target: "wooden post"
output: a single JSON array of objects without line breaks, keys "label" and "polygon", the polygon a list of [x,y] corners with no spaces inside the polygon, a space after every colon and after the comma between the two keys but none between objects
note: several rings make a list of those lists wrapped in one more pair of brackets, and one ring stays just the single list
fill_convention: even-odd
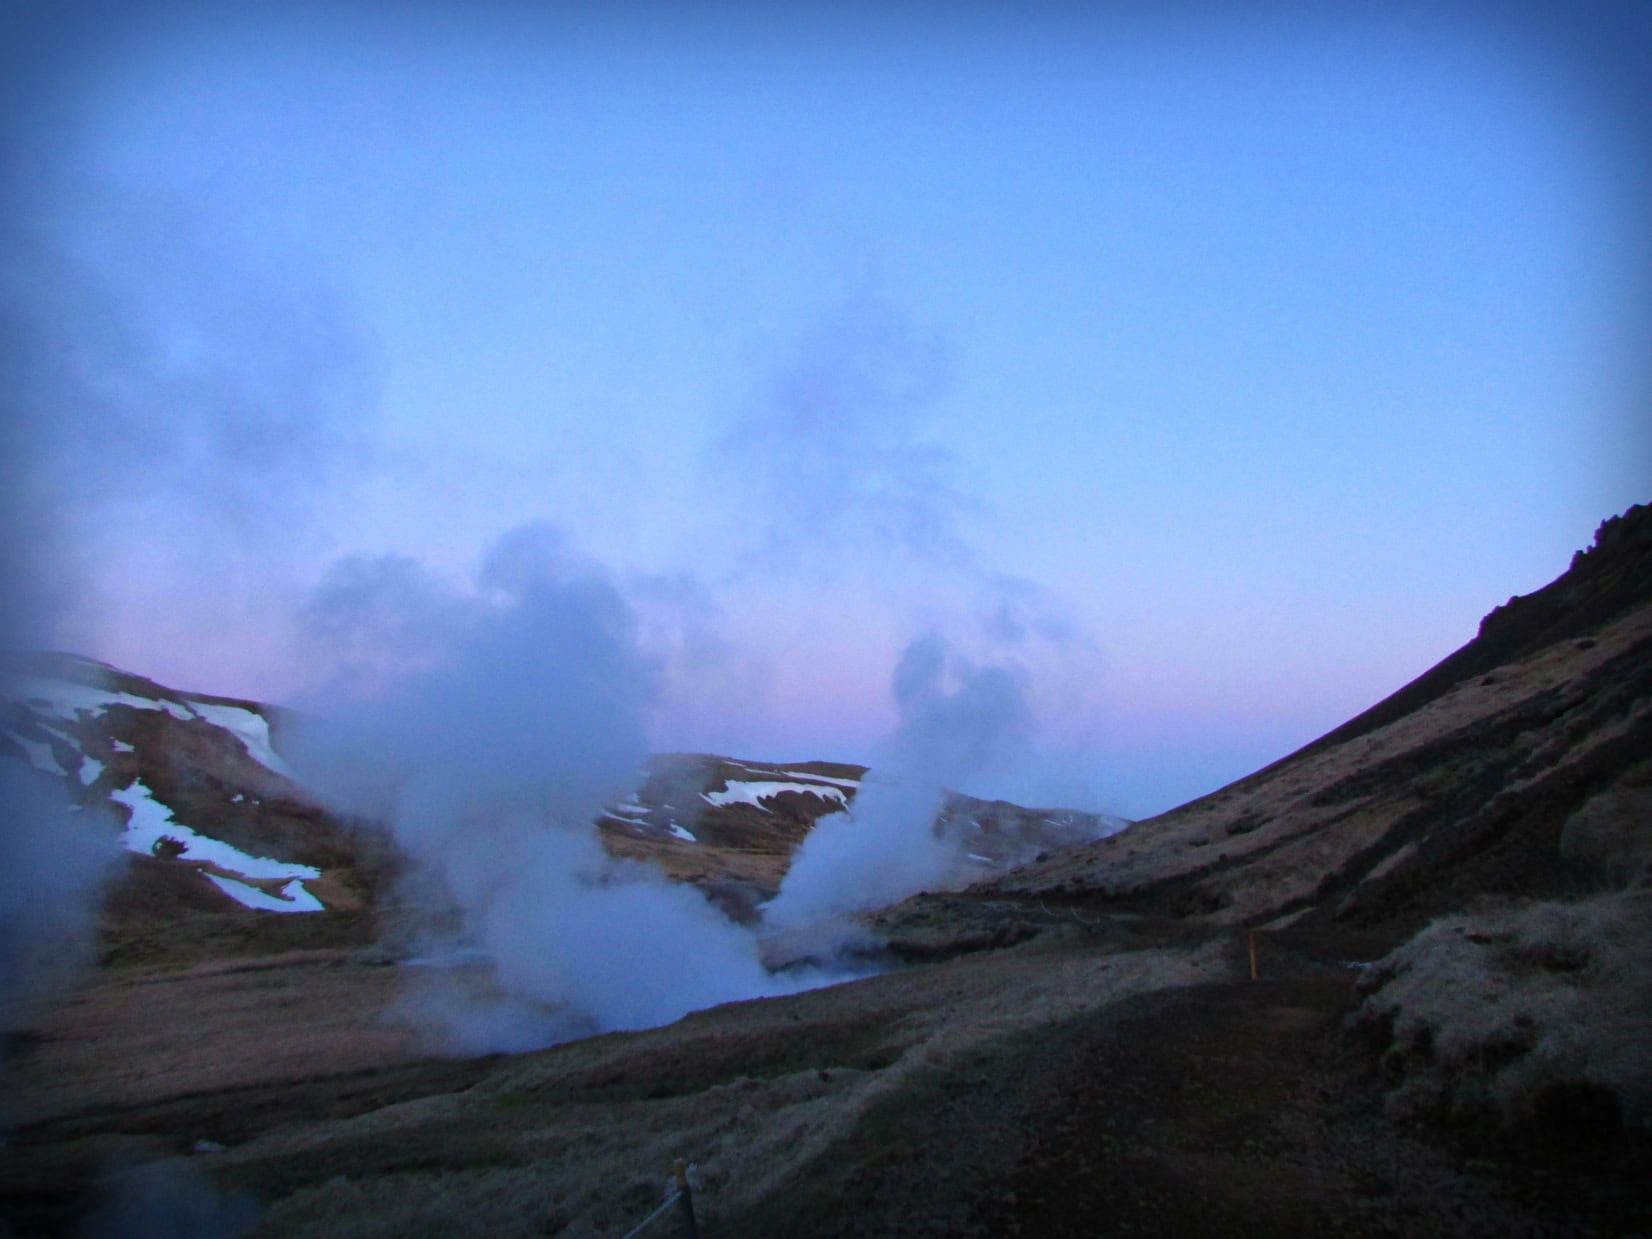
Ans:
[{"label": "wooden post", "polygon": [[1248,931],[1248,947],[1250,978],[1253,982],[1258,980],[1257,953],[1255,931]]},{"label": "wooden post", "polygon": [[682,1232],[686,1239],[698,1239],[698,1229],[693,1205],[692,1192],[688,1176],[688,1163],[679,1157],[674,1163],[673,1169],[678,1185],[678,1198],[682,1222]]}]

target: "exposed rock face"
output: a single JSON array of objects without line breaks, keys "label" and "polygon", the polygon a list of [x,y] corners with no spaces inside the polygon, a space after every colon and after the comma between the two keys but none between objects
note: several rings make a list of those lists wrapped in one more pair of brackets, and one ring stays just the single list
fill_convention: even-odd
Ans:
[{"label": "exposed rock face", "polygon": [[1476,638],[1409,684],[1305,748],[1301,753],[1339,743],[1418,709],[1457,684],[1488,673],[1498,666],[1517,662],[1545,648],[1571,640],[1587,640],[1594,630],[1645,603],[1648,577],[1652,575],[1652,508],[1637,504],[1620,516],[1610,517],[1598,527],[1591,546],[1574,554],[1570,568],[1553,582],[1527,596],[1514,596],[1482,619]]}]

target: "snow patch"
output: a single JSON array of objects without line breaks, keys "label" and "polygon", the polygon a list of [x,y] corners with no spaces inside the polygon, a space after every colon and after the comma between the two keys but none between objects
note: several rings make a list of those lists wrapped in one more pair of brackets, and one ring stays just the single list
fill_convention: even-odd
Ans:
[{"label": "snow patch", "polygon": [[301,880],[295,878],[284,885],[279,896],[262,889],[208,872],[205,876],[224,893],[249,908],[281,913],[313,912],[326,910],[321,901],[304,887]]},{"label": "snow patch", "polygon": [[23,750],[25,760],[36,769],[52,775],[66,776],[66,772],[58,761],[49,742],[34,741],[26,739],[13,731],[7,730],[5,736]]},{"label": "snow patch", "polygon": [[16,696],[31,706],[66,722],[76,722],[80,713],[101,713],[116,705],[123,705],[138,709],[161,710],[183,721],[191,721],[199,716],[184,703],[147,697],[65,681],[35,677],[26,677],[19,681]]},{"label": "snow patch", "polygon": [[79,782],[84,786],[91,786],[98,778],[105,768],[105,764],[97,759],[84,755],[78,774]]},{"label": "snow patch", "polygon": [[668,826],[669,832],[674,836],[680,839],[691,842],[697,842],[697,837],[688,829],[673,821]]},{"label": "snow patch", "polygon": [[714,806],[722,807],[738,803],[748,804],[765,812],[770,812],[761,802],[787,792],[796,792],[834,801],[839,805],[846,807],[848,797],[841,787],[791,782],[767,781],[736,781],[730,780],[725,791],[702,793],[703,800]]},{"label": "snow patch", "polygon": [[862,780],[823,775],[805,771],[782,771],[782,773],[793,778],[831,784],[853,791],[859,789]]},{"label": "snow patch", "polygon": [[628,824],[637,824],[637,820],[646,818],[651,811],[648,806],[642,804],[634,797],[605,811],[605,815]]},{"label": "snow patch", "polygon": [[[321,877],[317,868],[250,855],[224,842],[199,833],[177,822],[168,807],[156,800],[141,780],[135,780],[130,786],[110,793],[110,799],[127,807],[131,815],[122,838],[123,847],[131,853],[151,855],[158,839],[169,836],[187,845],[183,855],[186,860],[207,862],[248,879],[293,878],[283,889],[287,897],[282,900],[241,883],[210,874],[206,875],[227,894],[248,906],[280,911],[322,911],[322,903],[301,886],[302,881]],[[277,907],[263,901],[276,900]]]},{"label": "snow patch", "polygon": [[274,772],[289,778],[295,778],[292,771],[274,750],[268,720],[261,714],[242,707],[216,704],[196,703],[194,709],[202,719],[228,731],[239,739],[252,758]]}]

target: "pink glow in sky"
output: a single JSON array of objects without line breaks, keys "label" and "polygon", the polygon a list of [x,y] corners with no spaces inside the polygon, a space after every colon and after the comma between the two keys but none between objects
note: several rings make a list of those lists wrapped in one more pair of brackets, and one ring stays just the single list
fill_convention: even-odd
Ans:
[{"label": "pink glow in sky", "polygon": [[23,474],[12,516],[32,530],[35,636],[187,688],[288,701],[314,684],[333,654],[294,626],[306,598],[344,556],[405,556],[462,594],[490,545],[529,521],[553,526],[626,595],[663,670],[655,742],[761,758],[873,760],[893,720],[888,677],[910,640],[933,630],[977,660],[1016,659],[1036,708],[1047,759],[1018,786],[1080,791],[1099,808],[1140,816],[1209,790],[1341,723],[1467,640],[1490,607],[1555,577],[1602,518],[1650,496],[1645,413],[1647,87],[1634,67],[1652,44],[1643,16],[1624,6],[1443,6],[1358,16],[1332,9],[1043,5],[818,13],[694,5],[298,7],[256,18],[191,6],[23,9],[6,113],[20,153],[7,217],[7,307],[21,327],[11,423]]}]

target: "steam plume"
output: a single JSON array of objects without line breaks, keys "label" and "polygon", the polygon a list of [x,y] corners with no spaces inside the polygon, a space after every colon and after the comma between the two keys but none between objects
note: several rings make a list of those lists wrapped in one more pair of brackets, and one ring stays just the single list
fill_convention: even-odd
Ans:
[{"label": "steam plume", "polygon": [[[346,668],[343,697],[311,704],[331,721],[313,728],[300,759],[345,802],[383,814],[403,851],[444,891],[461,929],[444,947],[467,946],[485,963],[478,971],[429,968],[403,1008],[457,1052],[523,1049],[593,1032],[663,1023],[711,1003],[784,992],[797,984],[772,977],[759,962],[756,941],[689,888],[671,884],[653,868],[616,861],[602,852],[593,823],[603,807],[636,787],[647,753],[645,714],[658,689],[657,668],[639,649],[637,618],[606,573],[575,555],[549,527],[528,525],[501,538],[468,591],[444,587],[408,561],[342,563],[312,601],[309,622],[334,636],[392,631],[404,644],[405,664],[382,654],[371,676]],[[386,629],[387,617],[412,613],[418,622]]]},{"label": "steam plume", "polygon": [[806,838],[764,920],[786,929],[894,902],[921,889],[955,885],[966,873],[960,840],[939,838],[934,827],[949,792],[998,793],[1054,783],[1039,723],[1058,709],[1068,718],[1080,713],[1065,696],[1076,683],[1094,682],[1093,650],[1038,587],[986,567],[967,535],[969,519],[983,509],[955,480],[956,461],[932,432],[944,428],[944,396],[950,384],[942,348],[884,303],[854,299],[805,336],[756,411],[738,424],[730,440],[744,450],[758,510],[767,516],[761,566],[799,564],[843,582],[857,567],[883,607],[906,611],[912,637],[895,663],[889,684],[897,719],[848,813],[824,819]]},{"label": "steam plume", "polygon": [[910,642],[897,663],[891,685],[900,717],[883,762],[868,774],[848,813],[824,819],[805,839],[764,918],[772,926],[786,928],[886,905],[920,890],[954,885],[960,871],[961,849],[936,833],[935,824],[946,794],[1016,758],[1030,737],[1030,720],[1022,677],[1009,665],[980,666],[953,653],[941,635],[930,632]]},{"label": "steam plume", "polygon": [[935,563],[962,564],[971,558],[961,521],[978,505],[956,484],[952,454],[924,433],[948,384],[944,350],[884,302],[859,297],[846,302],[807,331],[756,407],[734,425],[721,446],[741,464],[731,478],[748,480],[741,513],[759,515],[757,560],[766,571],[786,563],[795,549],[806,547],[815,566],[823,559],[863,558],[868,547],[911,553]]},{"label": "steam plume", "polygon": [[119,860],[118,831],[96,811],[71,812],[59,780],[12,760],[0,760],[0,896],[0,1010],[10,1019],[90,960],[95,943],[96,918],[102,886]]},{"label": "steam plume", "polygon": [[[297,560],[318,549],[320,500],[364,462],[377,378],[369,351],[338,298],[288,253],[176,199],[72,171],[78,148],[66,137],[61,151],[30,143],[5,169],[12,190],[0,219],[0,352],[8,377],[4,400],[9,518],[32,558],[19,567],[38,632],[30,642],[91,653],[163,677],[200,676],[202,662],[248,663],[248,636],[269,623],[269,599]],[[165,607],[166,629],[148,626],[155,596],[188,592],[197,608]]]}]

